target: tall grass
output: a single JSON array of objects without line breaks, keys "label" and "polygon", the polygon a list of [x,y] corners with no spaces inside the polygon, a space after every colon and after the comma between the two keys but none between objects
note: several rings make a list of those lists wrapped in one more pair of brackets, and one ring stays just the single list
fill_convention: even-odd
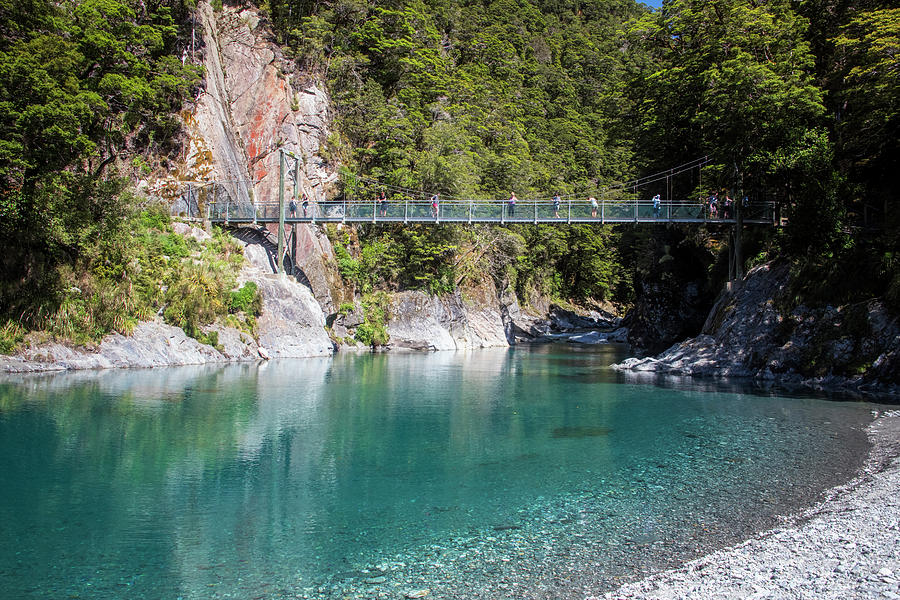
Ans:
[{"label": "tall grass", "polygon": [[[10,354],[23,342],[28,331],[43,332],[43,336],[80,345],[95,343],[111,332],[129,334],[137,323],[160,314],[167,323],[183,328],[188,335],[215,346],[218,340],[203,334],[202,327],[227,316],[229,323],[253,333],[261,305],[256,287],[237,289],[236,279],[244,260],[240,244],[223,231],[215,229],[211,238],[203,242],[175,233],[163,207],[157,206],[134,212],[116,235],[96,242],[89,253],[73,264],[58,266],[56,274],[59,292],[54,299],[35,298],[31,303],[32,308],[17,319],[9,319],[0,330],[0,352]],[[232,293],[241,293],[241,302],[235,305]]]}]

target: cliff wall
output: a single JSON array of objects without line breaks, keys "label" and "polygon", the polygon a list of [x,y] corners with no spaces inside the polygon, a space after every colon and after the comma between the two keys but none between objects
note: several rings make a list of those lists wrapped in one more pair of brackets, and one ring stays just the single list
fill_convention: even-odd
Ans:
[{"label": "cliff wall", "polygon": [[734,291],[722,294],[711,311],[699,336],[677,343],[656,357],[628,359],[616,367],[623,371],[708,377],[742,377],[822,388],[845,387],[900,391],[900,319],[890,313],[882,302],[876,299],[848,306],[791,306],[786,294],[789,288],[790,272],[787,264],[771,263],[754,268]]}]

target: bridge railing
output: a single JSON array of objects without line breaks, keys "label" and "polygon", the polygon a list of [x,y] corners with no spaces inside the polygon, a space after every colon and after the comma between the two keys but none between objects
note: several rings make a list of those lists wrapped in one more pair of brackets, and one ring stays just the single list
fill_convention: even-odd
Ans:
[{"label": "bridge railing", "polygon": [[[299,201],[295,211],[291,212],[289,201],[285,203],[285,221],[320,222],[496,222],[500,223],[557,222],[664,222],[733,221],[736,215],[734,206],[727,214],[720,205],[717,216],[712,216],[706,202],[692,201],[661,201],[657,208],[651,200],[599,202],[595,209],[587,200],[563,200],[557,205],[547,200],[520,200],[513,206],[506,201],[439,201],[436,212],[430,201],[408,200],[388,201],[385,205],[370,201],[346,201],[342,200],[311,202],[305,207]],[[279,206],[277,202],[258,203],[254,206],[246,203],[237,204],[227,200],[207,202],[207,218],[213,221],[230,221],[239,222],[256,221],[271,222],[279,220]],[[744,221],[758,223],[774,223],[774,202],[752,202],[741,209]]]}]

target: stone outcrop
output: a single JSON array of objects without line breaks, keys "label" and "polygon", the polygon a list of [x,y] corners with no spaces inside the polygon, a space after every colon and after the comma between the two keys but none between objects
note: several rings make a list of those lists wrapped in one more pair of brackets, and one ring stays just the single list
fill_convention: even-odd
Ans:
[{"label": "stone outcrop", "polygon": [[332,354],[334,347],[325,330],[325,315],[309,288],[287,275],[279,275],[274,272],[274,259],[262,235],[258,234],[257,239],[243,237],[245,244],[244,253],[249,263],[241,273],[241,281],[252,281],[256,283],[263,300],[262,312],[257,321],[259,345],[263,347],[271,357],[297,357],[324,356]]},{"label": "stone outcrop", "polygon": [[900,323],[878,299],[850,306],[811,307],[802,305],[786,311],[778,307],[790,283],[788,265],[766,264],[753,269],[735,291],[723,294],[713,308],[700,335],[674,345],[655,358],[631,358],[616,366],[620,370],[695,376],[746,377],[819,387],[852,386],[860,389],[900,384]]},{"label": "stone outcrop", "polygon": [[648,255],[641,262],[641,275],[635,283],[637,300],[633,309],[626,317],[623,324],[629,328],[628,341],[636,353],[655,354],[684,339],[698,334],[715,299],[715,294],[707,288],[708,270],[716,255],[709,249],[714,243],[705,233],[677,227],[655,229],[644,250]]},{"label": "stone outcrop", "polygon": [[[328,166],[317,152],[329,133],[329,99],[322,86],[306,74],[298,72],[293,61],[284,57],[281,48],[274,43],[271,31],[255,9],[226,6],[216,13],[207,1],[198,6],[204,41],[203,62],[206,73],[206,87],[197,100],[190,133],[191,143],[198,148],[207,148],[211,167],[209,177],[234,188],[234,202],[243,206],[252,201],[258,204],[278,202],[280,147],[298,158],[300,187],[314,200],[323,200],[326,185],[336,179],[336,171]],[[286,196],[294,193],[293,177],[294,161],[288,160],[286,166]]]},{"label": "stone outcrop", "polygon": [[0,370],[7,372],[25,372],[91,369],[176,366],[226,362],[227,358],[213,348],[187,336],[182,329],[165,324],[158,320],[140,323],[128,337],[115,333],[106,337],[101,344],[92,349],[74,348],[56,343],[44,344],[24,349],[18,356],[0,357]]},{"label": "stone outcrop", "polygon": [[340,275],[335,267],[336,261],[331,243],[320,228],[314,225],[296,224],[291,229],[289,251],[294,259],[295,273],[300,279],[306,282],[324,311],[329,314],[336,312],[341,303],[353,299],[345,297],[346,292]]},{"label": "stone outcrop", "polygon": [[498,304],[477,306],[466,302],[459,293],[439,297],[431,296],[419,291],[394,293],[390,310],[391,318],[386,326],[390,337],[389,347],[396,349],[449,350],[505,346],[509,345],[505,332]]}]

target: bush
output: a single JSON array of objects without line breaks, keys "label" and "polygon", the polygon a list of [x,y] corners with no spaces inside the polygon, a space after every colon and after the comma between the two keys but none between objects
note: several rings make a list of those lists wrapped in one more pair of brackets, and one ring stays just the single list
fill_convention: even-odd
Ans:
[{"label": "bush", "polygon": [[262,303],[262,299],[257,286],[254,282],[246,282],[242,287],[235,291],[231,291],[231,300],[229,309],[231,313],[243,312],[249,315],[257,316],[261,313]]},{"label": "bush", "polygon": [[18,346],[24,339],[25,330],[21,325],[9,319],[0,329],[0,354],[10,354],[14,352]]},{"label": "bush", "polygon": [[386,329],[386,325],[389,315],[390,298],[386,292],[378,292],[364,297],[362,303],[365,316],[364,323],[357,327],[354,335],[357,340],[366,345],[374,347],[386,345],[390,339]]}]

